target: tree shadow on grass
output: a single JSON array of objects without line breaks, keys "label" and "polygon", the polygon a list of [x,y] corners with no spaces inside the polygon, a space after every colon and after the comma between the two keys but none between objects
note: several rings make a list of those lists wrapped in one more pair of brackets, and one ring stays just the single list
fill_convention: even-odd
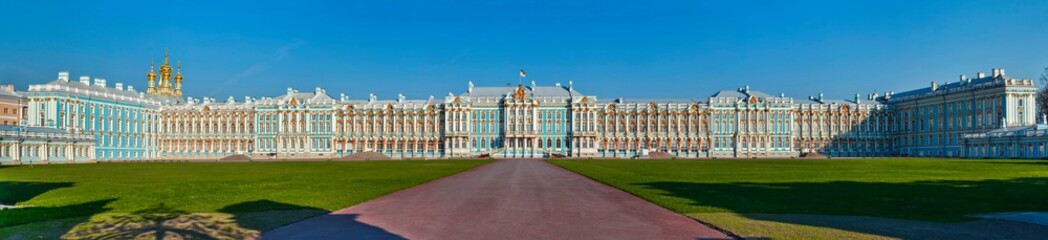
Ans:
[{"label": "tree shadow on grass", "polygon": [[722,208],[738,213],[792,213],[881,217],[903,219],[948,222],[970,220],[969,215],[997,212],[1032,211],[1048,211],[1048,178],[1018,178],[1005,180],[959,181],[923,181],[900,183],[837,181],[833,182],[760,183],[746,182],[720,183],[664,182],[641,183],[644,187],[661,191],[664,195],[691,200],[693,206]]},{"label": "tree shadow on grass", "polygon": [[[74,227],[63,235],[62,239],[254,239],[260,237],[260,232],[269,230],[315,216],[327,214],[326,210],[266,200],[256,200],[229,205],[219,210],[223,214],[191,213],[160,204],[156,206],[126,214],[104,214]],[[312,237],[296,237],[300,239],[336,239],[340,237],[382,239],[400,238],[377,227],[354,221],[355,216],[335,216],[337,225],[320,225],[306,224],[305,232],[317,229],[335,232],[331,235],[325,234]],[[352,232],[340,232],[345,229],[356,230]]]},{"label": "tree shadow on grass", "polygon": [[21,202],[27,201],[39,195],[55,189],[73,186],[73,183],[67,182],[26,182],[2,181],[0,184],[0,204],[14,205]]},{"label": "tree shadow on grass", "polygon": [[84,217],[104,212],[110,210],[104,206],[117,199],[106,199],[64,206],[52,207],[29,207],[10,209],[0,211],[0,228],[5,227],[37,222],[77,217]]},{"label": "tree shadow on grass", "polygon": [[186,212],[159,204],[159,205],[127,214],[120,214],[98,217],[75,226],[61,237],[65,239],[243,239],[258,238],[258,231],[243,228],[237,225],[234,220],[214,215]]},{"label": "tree shadow on grass", "polygon": [[227,206],[219,210],[220,212],[232,214],[235,221],[240,225],[244,227],[261,231],[266,231],[295,222],[312,217],[328,213],[327,210],[316,208],[277,202],[269,200],[257,200],[251,201],[243,202]]},{"label": "tree shadow on grass", "polygon": [[408,239],[377,226],[360,221],[358,214],[344,214],[332,213],[308,219],[307,220],[273,230],[264,234],[262,239]]},{"label": "tree shadow on grass", "polygon": [[[708,183],[676,182],[653,182],[637,184],[643,187],[659,191],[662,195],[690,200],[690,206],[676,211],[682,212],[717,211],[724,210],[752,217],[762,218],[760,214],[801,214],[875,217],[897,219],[938,222],[960,222],[974,219],[971,215],[999,212],[1048,211],[1048,178],[1017,178],[1004,180],[958,181],[922,181],[902,183],[862,182],[844,181],[824,182],[760,183],[752,182]],[[789,222],[784,218],[769,217],[761,220],[778,221],[799,224],[822,224],[826,227],[837,228],[842,226],[815,221]],[[850,229],[858,232],[863,229]]]},{"label": "tree shadow on grass", "polygon": [[262,231],[275,230],[264,234],[262,238],[283,239],[406,239],[398,235],[389,232],[382,228],[358,221],[356,214],[335,214],[323,209],[295,205],[267,200],[256,200],[231,205],[219,210],[225,213],[233,214],[235,219],[241,226]]},{"label": "tree shadow on grass", "polygon": [[65,182],[28,182],[2,181],[0,184],[0,204],[6,205],[0,209],[0,227],[4,227],[48,220],[75,217],[88,216],[108,210],[103,206],[116,199],[101,200],[63,206],[49,206],[45,207],[17,205],[30,200],[42,194],[55,189],[73,186],[73,183]]}]

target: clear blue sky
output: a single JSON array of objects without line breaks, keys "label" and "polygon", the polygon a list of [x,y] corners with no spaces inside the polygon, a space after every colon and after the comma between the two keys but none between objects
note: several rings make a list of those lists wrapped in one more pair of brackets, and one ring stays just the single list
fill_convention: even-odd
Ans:
[{"label": "clear blue sky", "polygon": [[288,87],[310,90],[320,85],[335,97],[340,91],[362,99],[372,92],[387,100],[402,92],[412,99],[463,92],[469,79],[480,85],[517,84],[517,70],[524,67],[530,79],[546,85],[573,80],[578,91],[605,99],[620,97],[706,97],[720,89],[736,89],[744,85],[773,94],[781,92],[800,98],[823,92],[829,97],[847,98],[858,92],[911,89],[928,86],[930,81],[957,81],[958,74],[970,75],[996,67],[1005,67],[1009,76],[1036,79],[1048,61],[1048,1],[921,1],[722,1],[638,2],[581,1],[576,3],[519,1],[434,2],[416,1],[382,1],[286,3],[214,3],[207,1],[168,2],[140,1],[122,3],[19,1],[5,3],[0,15],[0,83],[24,86],[53,80],[57,71],[68,70],[75,76],[91,75],[145,89],[150,58],[161,58],[165,48],[170,48],[172,59],[182,59],[186,95],[219,97],[278,96]]}]

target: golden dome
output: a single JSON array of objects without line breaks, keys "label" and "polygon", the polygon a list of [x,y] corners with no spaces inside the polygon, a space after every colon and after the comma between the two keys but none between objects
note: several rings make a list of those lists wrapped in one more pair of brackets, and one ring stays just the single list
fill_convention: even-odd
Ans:
[{"label": "golden dome", "polygon": [[172,69],[169,64],[168,57],[168,51],[165,49],[164,61],[162,65],[160,67],[160,72],[163,73],[171,73]]},{"label": "golden dome", "polygon": [[155,79],[156,78],[156,74],[154,70],[154,65],[152,61],[151,62],[150,69],[148,73],[147,72],[147,77],[151,80]]},{"label": "golden dome", "polygon": [[174,78],[176,82],[181,82],[181,81],[183,78],[180,72],[181,66],[180,62],[179,60],[177,67],[177,72]]},{"label": "golden dome", "polygon": [[172,69],[166,62],[164,64],[160,66],[160,72],[163,73],[169,73],[173,70]]},{"label": "golden dome", "polygon": [[[179,61],[176,66],[172,66],[169,61],[169,56],[168,51],[166,48],[165,50],[163,62],[159,67],[159,79],[157,79],[157,73],[153,71],[153,61],[151,60],[150,71],[147,75],[149,78],[149,86],[147,93],[156,95],[182,97],[182,91],[181,89],[183,77],[180,72],[181,68],[181,62]],[[174,75],[174,83],[172,83],[172,70],[178,71]]]}]

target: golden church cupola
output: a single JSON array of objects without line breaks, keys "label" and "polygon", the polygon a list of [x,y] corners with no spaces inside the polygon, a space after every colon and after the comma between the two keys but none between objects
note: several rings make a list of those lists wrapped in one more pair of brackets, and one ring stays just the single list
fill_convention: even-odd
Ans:
[{"label": "golden church cupola", "polygon": [[154,95],[178,97],[182,97],[182,91],[181,89],[183,76],[180,72],[181,66],[180,61],[178,62],[177,71],[174,76],[174,83],[172,83],[172,68],[169,62],[169,58],[168,51],[165,49],[163,61],[159,68],[160,76],[159,83],[156,82],[157,75],[153,70],[154,63],[151,60],[150,71],[147,75],[148,79],[148,86],[147,93]]},{"label": "golden church cupola", "polygon": [[180,97],[182,96],[182,83],[183,77],[181,73],[180,72],[181,67],[181,63],[179,60],[176,69],[174,89],[174,95]]},{"label": "golden church cupola", "polygon": [[147,94],[155,94],[157,93],[156,88],[156,79],[157,75],[155,71],[154,70],[154,63],[153,59],[151,59],[149,72],[147,73],[148,83]]}]

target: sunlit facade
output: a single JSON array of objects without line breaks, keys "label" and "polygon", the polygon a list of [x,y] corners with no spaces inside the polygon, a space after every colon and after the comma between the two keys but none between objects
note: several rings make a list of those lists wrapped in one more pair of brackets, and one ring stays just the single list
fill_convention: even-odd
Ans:
[{"label": "sunlit facade", "polygon": [[94,136],[94,157],[98,159],[150,159],[158,156],[157,140],[159,135],[159,107],[168,104],[177,104],[179,99],[152,96],[136,91],[130,85],[126,88],[119,82],[112,88],[107,87],[105,79],[95,78],[92,84],[90,76],[81,76],[78,82],[69,81],[68,72],[61,72],[58,79],[49,83],[30,86],[26,93],[28,101],[28,126],[53,128],[62,130],[72,134],[85,134]]},{"label": "sunlit facade", "polygon": [[158,76],[151,68],[147,75],[149,89],[141,93],[119,83],[113,88],[107,87],[104,79],[81,77],[81,82],[70,82],[68,72],[61,72],[58,79],[47,84],[31,85],[28,92],[28,125],[93,136],[93,157],[102,160],[163,159],[216,159],[233,155],[281,158],[336,158],[364,152],[374,152],[400,159],[421,159],[478,157],[538,158],[543,157],[614,158],[651,157],[699,158],[786,158],[812,154],[847,157],[901,156],[989,156],[994,150],[966,146],[965,135],[983,133],[1005,126],[1034,125],[1035,111],[1033,81],[1006,77],[1003,69],[950,83],[895,94],[891,92],[857,95],[850,99],[828,99],[819,94],[802,98],[768,94],[748,87],[716,91],[712,95],[682,99],[645,99],[623,98],[603,99],[579,92],[572,83],[541,86],[535,83],[492,87],[468,84],[464,93],[413,100],[399,94],[395,99],[352,98],[344,94],[333,97],[320,87],[308,92],[288,88],[285,94],[273,97],[230,97],[222,101],[209,97],[181,97],[182,76],[178,66],[173,75],[166,54]]},{"label": "sunlit facade", "polygon": [[1006,76],[1004,69],[993,69],[991,75],[977,73],[973,79],[962,75],[957,82],[940,84],[933,81],[929,87],[891,95],[889,102],[893,107],[898,120],[893,126],[898,144],[895,150],[901,155],[916,156],[948,156],[955,157],[964,156],[963,147],[965,134],[977,134],[1008,127],[1033,125],[1038,120],[1035,99],[1037,88],[1031,79],[1017,79]]},{"label": "sunlit facade", "polygon": [[25,124],[25,113],[27,110],[27,102],[24,93],[15,91],[14,86],[12,85],[0,85],[0,125],[7,126],[20,126]]},{"label": "sunlit facade", "polygon": [[0,164],[67,163],[89,162],[95,159],[95,143],[92,135],[85,134],[74,134],[53,128],[12,126],[0,126]]},{"label": "sunlit facade", "polygon": [[968,134],[964,134],[962,147],[964,157],[973,158],[1037,158],[1039,159],[1048,158],[1048,124],[1037,124],[1033,125],[1007,127],[993,130],[984,133]]}]

